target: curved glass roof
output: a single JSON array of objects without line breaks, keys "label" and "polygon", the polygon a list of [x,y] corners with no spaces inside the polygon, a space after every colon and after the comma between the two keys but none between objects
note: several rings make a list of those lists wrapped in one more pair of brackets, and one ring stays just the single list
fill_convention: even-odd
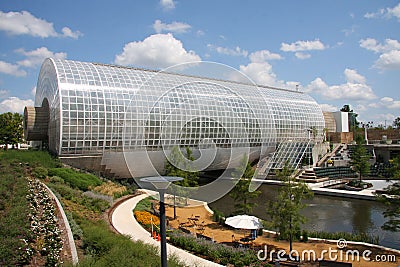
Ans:
[{"label": "curved glass roof", "polygon": [[92,154],[101,154],[106,151],[139,150],[148,150],[155,151],[177,145],[194,147],[214,145],[221,148],[242,147],[263,147],[273,151],[279,143],[286,141],[303,142],[310,139],[309,128],[315,128],[319,134],[314,138],[322,138],[324,119],[319,105],[309,96],[303,93],[268,87],[139,69],[67,60],[47,59],[43,64],[38,81],[35,105],[41,106],[44,98],[48,99],[50,106],[50,149],[61,155]]}]

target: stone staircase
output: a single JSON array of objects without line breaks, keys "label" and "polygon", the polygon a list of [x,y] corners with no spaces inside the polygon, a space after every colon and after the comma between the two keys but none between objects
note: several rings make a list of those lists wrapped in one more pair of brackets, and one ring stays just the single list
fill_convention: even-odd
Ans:
[{"label": "stone staircase", "polygon": [[326,181],[330,179],[328,177],[324,177],[318,178],[314,170],[312,168],[310,169],[306,169],[302,172],[301,173],[296,179],[302,181],[309,183],[316,183]]}]

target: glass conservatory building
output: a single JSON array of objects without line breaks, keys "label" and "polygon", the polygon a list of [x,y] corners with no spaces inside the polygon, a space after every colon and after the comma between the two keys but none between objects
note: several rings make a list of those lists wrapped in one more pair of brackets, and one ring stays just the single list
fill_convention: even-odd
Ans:
[{"label": "glass conservatory building", "polygon": [[121,178],[150,176],[163,172],[165,161],[173,147],[191,148],[199,170],[211,170],[234,167],[235,162],[245,154],[253,161],[266,158],[270,167],[279,169],[288,159],[295,168],[315,142],[321,141],[324,125],[324,117],[318,104],[309,96],[300,92],[242,83],[164,72],[84,62],[53,59],[45,59],[39,75],[36,92],[35,107],[25,107],[25,134],[27,140],[40,141],[47,145],[49,150],[58,155],[65,162],[74,166],[109,173]]}]

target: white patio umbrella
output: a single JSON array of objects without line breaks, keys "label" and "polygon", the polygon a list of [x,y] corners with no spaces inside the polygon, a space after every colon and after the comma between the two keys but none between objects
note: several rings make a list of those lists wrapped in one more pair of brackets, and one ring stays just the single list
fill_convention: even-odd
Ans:
[{"label": "white patio umbrella", "polygon": [[226,224],[235,228],[240,229],[247,229],[252,230],[259,229],[263,227],[261,222],[260,219],[254,216],[246,215],[235,215],[237,216],[229,217],[225,220],[225,224]]}]

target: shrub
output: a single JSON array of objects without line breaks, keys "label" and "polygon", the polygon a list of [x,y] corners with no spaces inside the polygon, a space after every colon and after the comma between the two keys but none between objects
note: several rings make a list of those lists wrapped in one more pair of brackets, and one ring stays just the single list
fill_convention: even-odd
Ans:
[{"label": "shrub", "polygon": [[[156,266],[160,266],[160,259],[157,253],[157,248],[141,242],[134,242],[128,238],[130,237],[115,234],[110,231],[105,223],[101,221],[101,223],[92,224],[84,223],[81,225],[84,232],[83,242],[83,246],[87,253],[92,256],[80,262],[78,266]],[[180,266],[175,257],[175,259],[168,260],[168,266]]]},{"label": "shrub", "polygon": [[110,181],[107,182],[102,184],[102,185],[94,187],[93,190],[94,191],[98,192],[104,195],[110,196],[116,198],[120,197],[128,193],[127,187],[125,186],[119,185]]},{"label": "shrub", "polygon": [[146,198],[145,198],[139,201],[136,206],[134,210],[137,211],[141,211],[145,210],[147,211],[151,211],[152,205],[151,199],[152,198],[148,197]]},{"label": "shrub", "polygon": [[35,167],[33,171],[32,170],[32,175],[37,178],[39,179],[43,179],[47,177],[48,174],[48,170],[46,168],[39,166],[40,167]]},{"label": "shrub", "polygon": [[71,187],[77,188],[81,190],[86,191],[90,188],[88,187],[94,187],[98,186],[102,184],[102,182],[98,177],[94,175],[76,171],[72,169],[60,168],[52,168],[50,169],[49,170],[49,175],[52,176],[58,176],[62,178],[66,183],[70,184]]}]

